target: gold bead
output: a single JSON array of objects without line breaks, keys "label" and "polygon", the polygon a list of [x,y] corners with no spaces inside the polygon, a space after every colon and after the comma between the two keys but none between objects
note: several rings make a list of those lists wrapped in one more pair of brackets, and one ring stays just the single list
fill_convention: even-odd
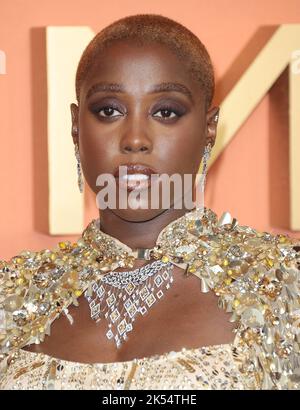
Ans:
[{"label": "gold bead", "polygon": [[266,258],[265,261],[271,268],[274,264],[273,260],[269,258]]},{"label": "gold bead", "polygon": [[224,281],[226,285],[230,285],[232,281],[232,279],[230,278],[226,278]]},{"label": "gold bead", "polygon": [[183,259],[186,261],[190,260],[191,259],[191,255],[189,254],[185,254],[187,255],[184,255]]},{"label": "gold bead", "polygon": [[190,267],[188,270],[188,272],[194,273],[195,271],[196,273],[196,268],[194,267]]},{"label": "gold bead", "polygon": [[61,249],[66,249],[66,243],[62,241],[63,242],[59,242],[58,244]]},{"label": "gold bead", "polygon": [[78,289],[74,291],[74,293],[76,297],[80,297],[82,295],[82,291]]},{"label": "gold bead", "polygon": [[163,260],[161,261],[165,263],[169,261],[169,260],[168,256],[164,256],[160,259]]},{"label": "gold bead", "polygon": [[280,243],[284,243],[288,240],[287,239],[284,235],[280,235],[279,237],[279,241]]},{"label": "gold bead", "polygon": [[232,304],[234,308],[236,308],[240,305],[240,301],[237,299],[235,299]]},{"label": "gold bead", "polygon": [[18,278],[16,281],[17,285],[19,286],[23,284],[24,283],[24,279],[22,278]]},{"label": "gold bead", "polygon": [[229,265],[229,261],[226,259],[224,259],[222,264],[224,265],[222,266],[228,266]]}]

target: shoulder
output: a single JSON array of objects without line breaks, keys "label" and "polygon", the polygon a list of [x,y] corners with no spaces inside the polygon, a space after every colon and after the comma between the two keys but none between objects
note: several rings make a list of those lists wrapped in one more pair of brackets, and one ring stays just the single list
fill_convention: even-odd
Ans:
[{"label": "shoulder", "polygon": [[54,319],[59,316],[62,312],[68,315],[67,307],[72,303],[78,305],[77,298],[82,293],[84,284],[82,277],[87,277],[91,273],[86,263],[89,259],[85,247],[80,245],[80,238],[76,243],[60,242],[52,249],[44,249],[38,252],[26,250],[8,260],[0,260],[0,352],[2,359],[11,352],[33,343],[39,343],[44,340],[45,335],[50,334],[50,326]]},{"label": "shoulder", "polygon": [[244,373],[251,370],[264,388],[300,388],[300,254],[300,239],[291,238],[287,235],[279,235],[266,232],[261,232],[248,226],[240,226],[237,221],[229,219],[228,223],[220,223],[215,227],[208,268],[215,279],[215,293],[220,296],[220,302],[227,311],[232,312],[232,320],[236,321],[240,347],[249,350],[249,363],[243,367]]}]

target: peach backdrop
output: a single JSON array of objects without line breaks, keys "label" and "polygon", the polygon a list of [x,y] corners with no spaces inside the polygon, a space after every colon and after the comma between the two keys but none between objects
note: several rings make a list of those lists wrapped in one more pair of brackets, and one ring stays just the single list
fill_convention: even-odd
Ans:
[{"label": "peach backdrop", "polygon": [[[193,31],[207,46],[215,66],[217,87],[215,103],[220,103],[237,77],[245,67],[252,53],[259,48],[281,23],[300,23],[300,0],[217,0],[210,2],[199,0],[178,1],[174,0],[111,0],[107,2],[96,0],[51,0],[0,0],[0,47],[7,55],[7,75],[0,75],[0,126],[1,148],[0,174],[1,180],[0,227],[0,258],[5,259],[10,257],[24,249],[40,249],[53,246],[61,239],[75,240],[77,236],[50,236],[37,231],[34,216],[38,202],[34,197],[35,171],[33,164],[35,154],[33,132],[35,125],[35,118],[32,111],[33,86],[32,72],[38,61],[33,61],[33,29],[48,26],[89,26],[96,32],[113,21],[126,15],[141,13],[159,13],[181,22]],[[243,224],[272,232],[286,232],[293,236],[300,237],[300,232],[288,231],[288,142],[284,131],[287,126],[284,102],[286,98],[286,76],[284,72],[280,79],[260,103],[210,170],[206,190],[206,204],[219,214],[227,210]],[[85,223],[98,216],[93,196],[88,192],[86,196]]]}]

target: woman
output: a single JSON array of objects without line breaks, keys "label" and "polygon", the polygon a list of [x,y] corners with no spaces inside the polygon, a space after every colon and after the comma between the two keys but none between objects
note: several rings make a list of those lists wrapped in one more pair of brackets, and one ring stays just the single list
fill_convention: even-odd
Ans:
[{"label": "woman", "polygon": [[[0,385],[3,389],[299,389],[300,366],[299,347],[299,286],[300,242],[283,235],[273,235],[240,225],[227,212],[220,218],[209,208],[175,207],[175,190],[171,190],[171,203],[167,209],[162,208],[161,199],[157,208],[149,206],[150,199],[140,196],[142,208],[110,206],[100,210],[101,217],[88,225],[76,243],[60,242],[53,250],[27,251],[1,263],[1,339],[2,357]],[[211,107],[214,90],[213,68],[208,53],[199,39],[179,23],[159,15],[135,15],[118,20],[97,34],[85,50],[79,63],[76,79],[77,104],[71,104],[72,134],[78,165],[78,184],[82,192],[81,167],[87,184],[98,195],[97,176],[105,174],[113,175],[120,189],[116,193],[118,205],[120,192],[130,194],[138,182],[142,188],[140,192],[151,191],[150,174],[192,175],[194,188],[201,160],[205,174],[210,151],[215,141],[219,107]],[[119,166],[128,164],[128,180],[121,178]]]}]

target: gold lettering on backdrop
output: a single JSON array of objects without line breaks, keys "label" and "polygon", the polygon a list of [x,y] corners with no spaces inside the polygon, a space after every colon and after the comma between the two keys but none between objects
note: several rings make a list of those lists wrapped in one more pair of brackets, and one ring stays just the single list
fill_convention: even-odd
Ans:
[{"label": "gold lettering on backdrop", "polygon": [[[48,149],[49,171],[49,234],[77,234],[83,230],[83,200],[77,186],[76,166],[73,143],[70,132],[71,126],[70,103],[76,101],[74,88],[76,67],[82,52],[85,47],[95,34],[89,27],[47,27],[47,77],[48,99]],[[220,105],[220,117],[218,129],[218,138],[208,165],[211,166],[274,83],[286,67],[289,66],[289,142],[290,150],[289,154],[290,172],[290,228],[294,230],[300,230],[300,163],[299,159],[300,145],[300,25],[294,24],[285,24],[280,26],[259,53]]]},{"label": "gold lettering on backdrop", "polygon": [[70,103],[76,102],[75,87],[75,75],[78,62],[84,49],[94,35],[93,31],[87,27],[46,27],[47,107],[48,159],[49,209],[49,233],[53,235],[76,234],[82,231],[84,220],[84,208],[83,195],[79,191],[77,184],[76,161],[74,153],[74,146],[71,135],[71,122]]}]

